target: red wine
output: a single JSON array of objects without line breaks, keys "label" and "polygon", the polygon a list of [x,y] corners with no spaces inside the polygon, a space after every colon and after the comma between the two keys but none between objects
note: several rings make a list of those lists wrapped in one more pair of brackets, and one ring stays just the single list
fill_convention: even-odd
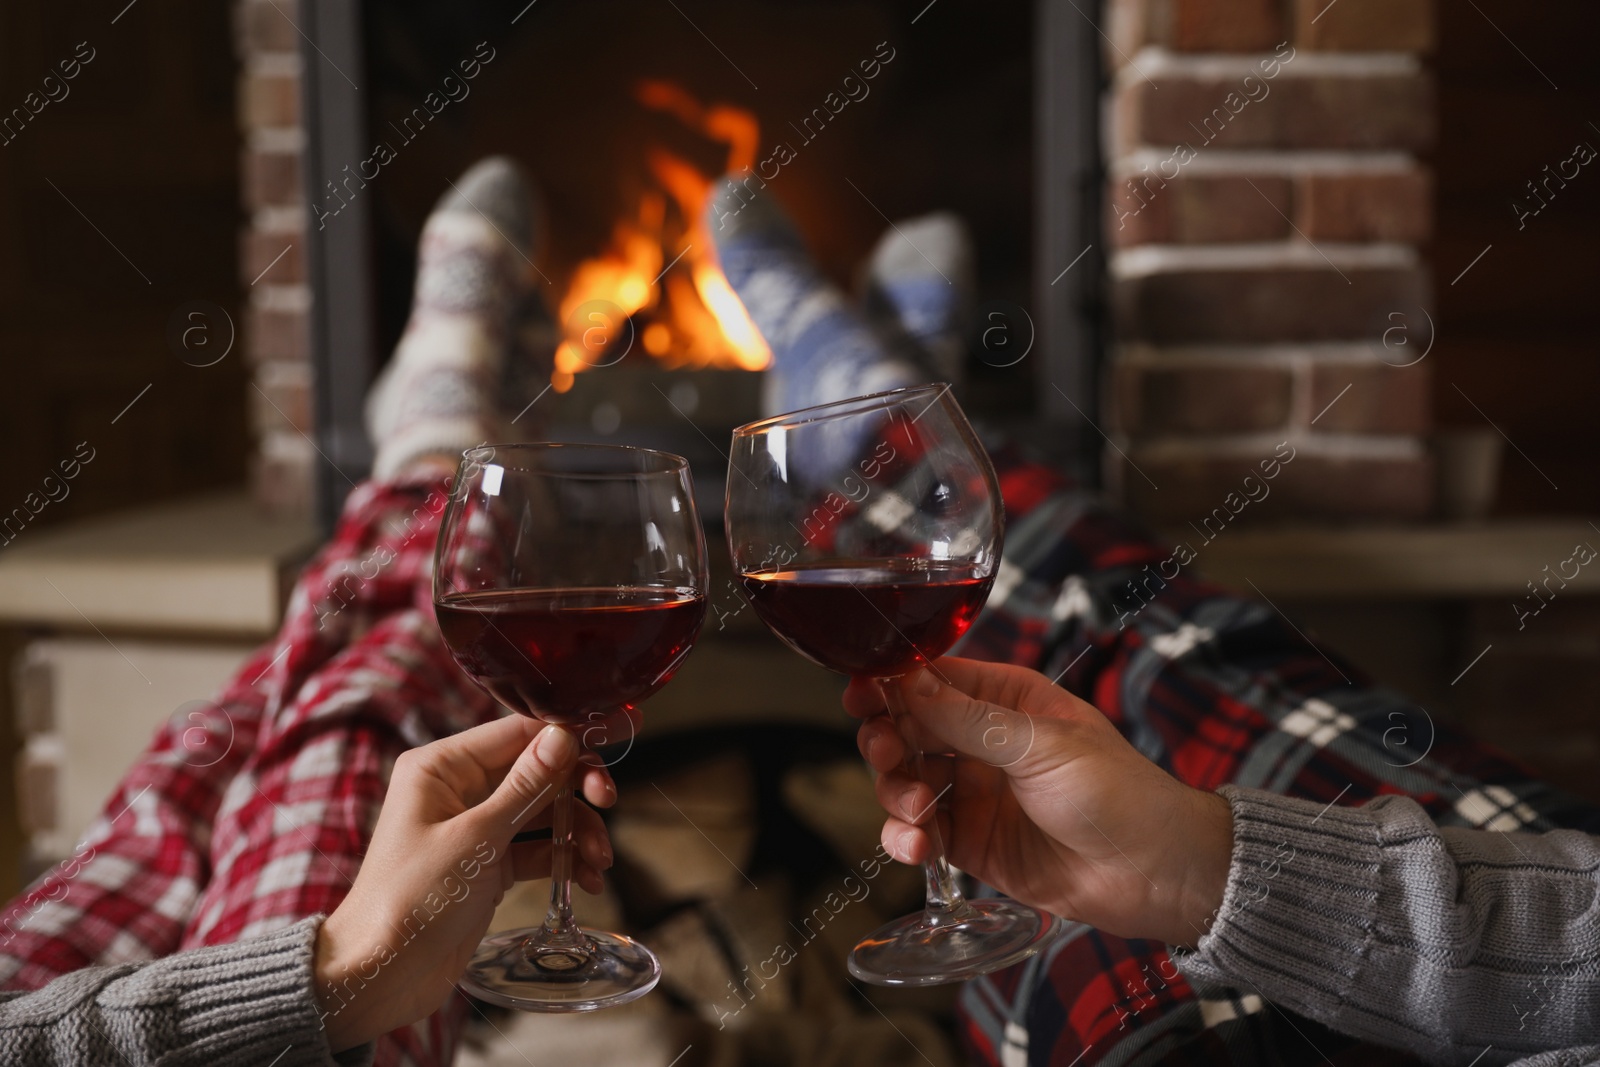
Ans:
[{"label": "red wine", "polygon": [[748,573],[742,579],[756,612],[770,629],[802,655],[831,670],[858,676],[889,677],[903,674],[946,652],[968,628],[989,594],[994,578],[977,576],[972,565],[933,561],[888,559],[871,561],[823,561],[789,569]]},{"label": "red wine", "polygon": [[640,702],[666,683],[689,651],[705,616],[704,595],[691,590],[654,587],[599,587],[533,591],[521,590],[453,593],[436,602],[435,610],[444,639],[464,671],[505,706],[548,722],[575,723]]}]

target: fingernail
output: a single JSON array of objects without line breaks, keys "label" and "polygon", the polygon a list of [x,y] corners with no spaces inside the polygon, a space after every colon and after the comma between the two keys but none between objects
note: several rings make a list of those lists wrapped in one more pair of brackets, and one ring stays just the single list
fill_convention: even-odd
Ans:
[{"label": "fingernail", "polygon": [[907,857],[907,863],[912,853],[912,846],[916,839],[916,831],[908,830],[901,833],[896,840],[897,852],[900,857]]},{"label": "fingernail", "polygon": [[577,743],[568,731],[555,725],[547,725],[534,740],[534,755],[548,769],[555,770],[565,769],[575,759],[577,752]]},{"label": "fingernail", "polygon": [[904,790],[900,795],[897,802],[902,813],[908,818],[912,818],[916,814],[911,806],[911,799],[916,790],[916,786],[911,786]]},{"label": "fingernail", "polygon": [[923,669],[918,671],[913,678],[912,687],[912,694],[921,697],[931,697],[938,692],[940,684],[938,680],[930,670]]},{"label": "fingernail", "polygon": [[603,845],[601,855],[603,868],[608,869],[614,864],[614,856],[612,848],[608,845]]}]

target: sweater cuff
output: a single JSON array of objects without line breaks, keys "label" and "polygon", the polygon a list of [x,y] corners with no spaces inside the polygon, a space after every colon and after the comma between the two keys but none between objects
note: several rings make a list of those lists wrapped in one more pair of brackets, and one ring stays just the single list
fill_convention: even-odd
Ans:
[{"label": "sweater cuff", "polygon": [[1193,952],[1174,951],[1174,959],[1187,978],[1254,992],[1279,1006],[1313,1018],[1326,1018],[1338,1009],[1357,982],[1371,942],[1380,877],[1381,836],[1375,815],[1361,809],[1318,804],[1231,785],[1218,789],[1232,809],[1234,844],[1224,900],[1210,927]]},{"label": "sweater cuff", "polygon": [[268,1059],[283,1052],[275,1067],[366,1067],[373,1061],[374,1047],[371,1043],[334,1055],[329,1046],[315,992],[313,967],[316,938],[324,917],[319,915],[266,935],[168,957],[161,985],[173,999],[179,1029],[178,1046],[204,1053],[211,1062],[253,1062],[265,1051]]}]

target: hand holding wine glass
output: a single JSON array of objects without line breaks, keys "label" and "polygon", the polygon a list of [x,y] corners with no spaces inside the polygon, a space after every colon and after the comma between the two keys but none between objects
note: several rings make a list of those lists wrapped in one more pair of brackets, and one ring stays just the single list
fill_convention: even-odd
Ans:
[{"label": "hand holding wine glass", "polygon": [[[1000,562],[1003,516],[994,470],[946,384],[934,384],[846,400],[751,423],[734,431],[725,514],[730,551],[757,614],[776,635],[805,657],[875,688],[892,711],[899,698],[898,678],[937,659],[965,633],[989,594]],[[1001,898],[967,901],[958,890],[934,821],[921,830],[928,838],[926,910],[883,927],[858,944],[848,964],[856,977],[883,985],[924,985],[963,980],[1017,962],[1040,950],[1059,930],[1059,920],[1035,906]],[[902,750],[910,779],[926,780],[921,750]],[[936,791],[928,801],[930,808],[943,799]]]},{"label": "hand holding wine glass", "polygon": [[[1097,709],[1028,668],[947,657],[901,681],[902,717],[898,726],[888,715],[880,688],[857,680],[845,691],[845,709],[864,721],[858,733],[858,747],[879,776],[875,790],[888,817],[881,836],[885,850],[902,862],[923,862],[934,846],[927,827],[937,817],[953,863],[1017,899],[1123,937],[1159,938],[1170,944],[1193,945],[1222,901],[1232,852],[1231,814],[1224,798],[1186,786],[1139,753]],[[903,770],[908,732],[954,755],[948,807],[938,811],[931,787]]]},{"label": "hand holding wine glass", "polygon": [[[431,1014],[453,994],[453,987],[488,928],[495,909],[513,881],[548,876],[552,845],[546,841],[514,842],[517,825],[548,824],[552,788],[575,772],[584,775],[583,792],[594,805],[609,806],[616,794],[604,767],[577,768],[578,746],[572,732],[521,716],[507,716],[402,754],[397,761],[373,835],[350,892],[319,928],[313,965],[320,1007],[331,1050],[340,1052]],[[604,825],[592,808],[577,808],[577,880],[593,893],[601,889],[601,871],[611,865],[612,853]]]}]

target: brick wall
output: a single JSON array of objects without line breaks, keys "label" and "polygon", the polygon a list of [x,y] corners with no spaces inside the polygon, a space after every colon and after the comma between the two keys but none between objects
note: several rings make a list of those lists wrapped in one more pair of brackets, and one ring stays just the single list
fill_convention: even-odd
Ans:
[{"label": "brick wall", "polygon": [[306,217],[300,161],[305,140],[300,111],[300,36],[291,19],[299,21],[295,0],[238,0],[235,9],[235,41],[240,64],[239,121],[243,135],[241,183],[247,221],[239,242],[239,272],[247,294],[241,344],[252,369],[253,385],[249,392],[252,430],[256,441],[251,483],[258,499],[276,512],[307,514],[312,510],[314,461],[308,316],[311,298],[303,255]]},{"label": "brick wall", "polygon": [[1417,248],[1430,239],[1433,185],[1417,155],[1431,146],[1436,129],[1432,79],[1422,60],[1433,44],[1433,11],[1421,0],[1107,0],[1108,64],[1112,71],[1104,133],[1108,162],[1105,230],[1110,252],[1114,353],[1105,384],[1109,429],[1117,447],[1107,450],[1108,481],[1134,509],[1156,520],[1190,519],[1213,509],[1285,439],[1296,449],[1263,511],[1285,516],[1392,519],[1424,517],[1431,509],[1434,477],[1424,442],[1430,426],[1428,362],[1403,367],[1426,347],[1429,276]]}]

